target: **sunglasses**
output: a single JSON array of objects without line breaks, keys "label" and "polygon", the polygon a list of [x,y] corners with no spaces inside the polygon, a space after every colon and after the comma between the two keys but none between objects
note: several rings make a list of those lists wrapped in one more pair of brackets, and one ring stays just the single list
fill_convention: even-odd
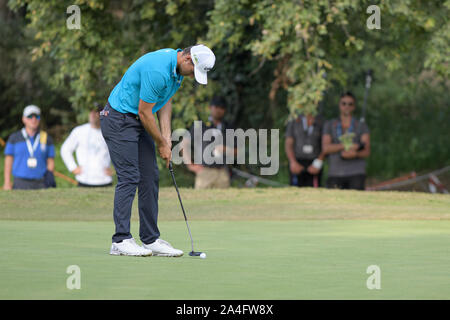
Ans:
[{"label": "sunglasses", "polygon": [[341,102],[340,104],[344,106],[352,106],[355,104],[352,102]]},{"label": "sunglasses", "polygon": [[33,119],[31,118],[36,117],[37,120],[40,120],[40,115],[32,114],[26,117],[29,119]]}]

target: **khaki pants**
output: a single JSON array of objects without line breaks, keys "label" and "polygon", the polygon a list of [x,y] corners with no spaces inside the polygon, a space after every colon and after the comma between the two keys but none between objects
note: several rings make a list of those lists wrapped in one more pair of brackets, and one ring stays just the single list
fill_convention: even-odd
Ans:
[{"label": "khaki pants", "polygon": [[212,168],[205,167],[196,175],[195,184],[195,189],[219,188],[226,188],[230,187],[230,178],[228,170],[226,167],[222,168]]}]

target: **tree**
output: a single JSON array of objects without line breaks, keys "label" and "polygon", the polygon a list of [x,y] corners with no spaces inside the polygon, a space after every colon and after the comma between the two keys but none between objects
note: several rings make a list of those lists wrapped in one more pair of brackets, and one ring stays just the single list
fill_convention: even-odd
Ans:
[{"label": "tree", "polygon": [[[82,116],[85,110],[91,107],[94,102],[105,103],[110,92],[132,62],[145,53],[159,48],[187,46],[194,44],[199,36],[207,32],[204,17],[210,8],[210,1],[194,1],[190,0],[170,1],[144,1],[140,0],[128,1],[84,0],[74,1],[74,5],[79,6],[81,15],[81,29],[68,29],[65,20],[71,16],[66,13],[68,3],[56,0],[49,1],[31,0],[9,0],[9,6],[15,10],[26,8],[28,22],[27,27],[38,42],[32,52],[32,59],[38,63],[50,59],[57,69],[48,80],[53,88],[64,89],[77,115]],[[194,118],[196,111],[190,98],[178,94],[175,98],[175,114],[184,109],[184,118]],[[194,91],[199,101],[210,95],[210,90],[194,90],[191,83],[187,82],[182,90]]]},{"label": "tree", "polygon": [[49,75],[53,74],[54,70],[51,60],[43,60],[38,64],[32,62],[30,54],[31,48],[40,44],[30,36],[25,21],[25,10],[10,11],[7,7],[5,1],[0,1],[0,114],[0,138],[6,140],[10,133],[17,130],[22,126],[21,119],[24,107],[29,104],[37,104],[41,109],[44,116],[44,125],[66,124],[65,122],[68,118],[66,113],[70,106],[64,96],[63,92],[50,87],[47,82]]},{"label": "tree", "polygon": [[[437,72],[444,78],[449,76],[448,40],[450,35],[448,18],[450,1],[443,2],[439,1],[380,1],[379,7],[382,15],[382,30],[370,30],[366,28],[367,6],[366,1],[349,0],[343,1],[318,0],[312,1],[293,1],[289,0],[277,1],[265,0],[261,1],[241,0],[236,1],[218,0],[212,12],[209,27],[208,39],[213,46],[228,45],[230,52],[242,46],[263,62],[269,60],[277,62],[269,98],[273,101],[277,90],[282,88],[288,91],[288,104],[292,115],[299,113],[316,113],[318,103],[322,97],[322,91],[335,81],[345,84],[346,78],[343,67],[350,58],[372,56],[380,68],[386,68],[390,73],[409,66],[411,53],[420,51],[423,55],[415,55],[415,62],[422,68],[429,68]],[[252,37],[246,37],[250,30]]]},{"label": "tree", "polygon": [[[68,3],[57,0],[9,0],[9,5],[13,10],[26,12],[26,19],[17,27],[26,42],[26,52],[20,56],[8,50],[8,61],[30,61],[26,70],[39,70],[42,88],[49,87],[71,103],[79,122],[85,117],[86,111],[94,102],[105,103],[109,93],[131,63],[146,52],[165,47],[180,48],[197,43],[204,43],[212,48],[217,58],[208,86],[200,86],[190,79],[186,79],[180,91],[174,98],[174,128],[189,126],[193,120],[206,118],[208,100],[215,94],[225,95],[228,105],[228,116],[235,126],[243,128],[283,128],[287,119],[301,113],[317,113],[318,101],[325,100],[324,116],[329,117],[335,116],[335,105],[339,91],[351,88],[360,97],[363,89],[364,74],[367,69],[373,69],[375,74],[374,93],[369,98],[368,122],[374,129],[373,146],[375,162],[369,163],[369,173],[376,174],[389,167],[389,175],[412,166],[410,149],[421,150],[420,161],[414,163],[415,169],[438,166],[449,158],[448,148],[436,147],[425,149],[416,147],[434,140],[433,146],[446,146],[450,135],[426,130],[428,124],[448,122],[448,94],[450,25],[448,20],[450,1],[380,0],[375,3],[380,8],[381,29],[367,29],[366,22],[370,15],[366,11],[369,4],[361,0],[277,0],[166,0],[147,1],[141,0],[77,0],[70,4],[79,6],[81,14],[81,29],[69,30],[66,25]],[[432,113],[424,121],[403,121],[409,114],[425,115],[427,107],[417,101],[433,101]],[[7,76],[2,80],[0,75],[0,83],[11,92],[20,92],[19,82]],[[393,123],[404,122],[397,132],[388,131],[386,117]],[[411,132],[421,132],[413,146],[407,143]],[[385,153],[393,148],[403,148],[405,152]],[[14,44],[14,32],[8,32],[7,37]],[[414,131],[420,123],[422,129]],[[387,134],[397,137],[392,140]]]}]

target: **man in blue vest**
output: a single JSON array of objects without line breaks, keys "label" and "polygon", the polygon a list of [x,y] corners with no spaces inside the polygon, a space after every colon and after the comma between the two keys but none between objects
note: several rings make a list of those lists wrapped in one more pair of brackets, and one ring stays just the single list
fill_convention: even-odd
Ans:
[{"label": "man in blue vest", "polygon": [[[207,84],[207,72],[214,67],[215,56],[209,48],[203,45],[196,45],[183,49],[163,49],[145,54],[132,64],[110,94],[108,102],[100,114],[102,133],[108,147],[111,159],[115,167],[118,179],[114,200],[114,211],[115,233],[112,238],[111,255],[147,256],[153,255],[160,256],[178,257],[183,255],[183,251],[174,248],[166,241],[159,238],[160,234],[157,225],[158,210],[159,174],[156,158],[156,152],[165,161],[167,168],[171,157],[171,118],[172,108],[171,99],[180,86],[185,76],[193,77],[201,84]],[[132,203],[138,188],[138,200],[140,227],[139,235],[143,246],[136,243],[130,232],[130,222]],[[159,128],[156,122],[156,116],[159,121]]]},{"label": "man in blue vest", "polygon": [[[29,105],[24,109],[22,119],[24,126],[21,130],[11,134],[6,144],[5,152],[4,175],[5,179],[3,188],[6,190],[15,189],[20,189],[25,190],[47,188],[45,179],[49,172],[54,172],[54,163],[55,151],[52,138],[44,131],[40,129],[41,112],[40,108],[34,105]],[[11,183],[11,175],[14,176],[14,184]]]}]

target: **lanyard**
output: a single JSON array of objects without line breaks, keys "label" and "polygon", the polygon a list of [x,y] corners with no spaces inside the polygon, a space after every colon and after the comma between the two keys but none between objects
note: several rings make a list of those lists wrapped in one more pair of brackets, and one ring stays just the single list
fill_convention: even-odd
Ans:
[{"label": "lanyard", "polygon": [[309,137],[313,132],[314,126],[315,125],[308,126],[306,117],[302,117],[303,127],[303,128],[305,132],[307,131]]},{"label": "lanyard", "polygon": [[25,129],[26,128],[22,128],[22,134],[24,137],[25,138],[29,154],[32,159],[34,155],[34,151],[36,150],[39,143],[40,137],[40,133],[37,134],[35,138],[33,146],[31,146],[30,138],[28,136]]},{"label": "lanyard", "polygon": [[[336,127],[337,132],[337,136],[338,138],[343,134],[342,131],[342,125],[340,120],[337,125],[337,129]],[[347,132],[350,133],[353,131],[354,125],[354,118],[352,118],[350,127],[348,128]]]}]

